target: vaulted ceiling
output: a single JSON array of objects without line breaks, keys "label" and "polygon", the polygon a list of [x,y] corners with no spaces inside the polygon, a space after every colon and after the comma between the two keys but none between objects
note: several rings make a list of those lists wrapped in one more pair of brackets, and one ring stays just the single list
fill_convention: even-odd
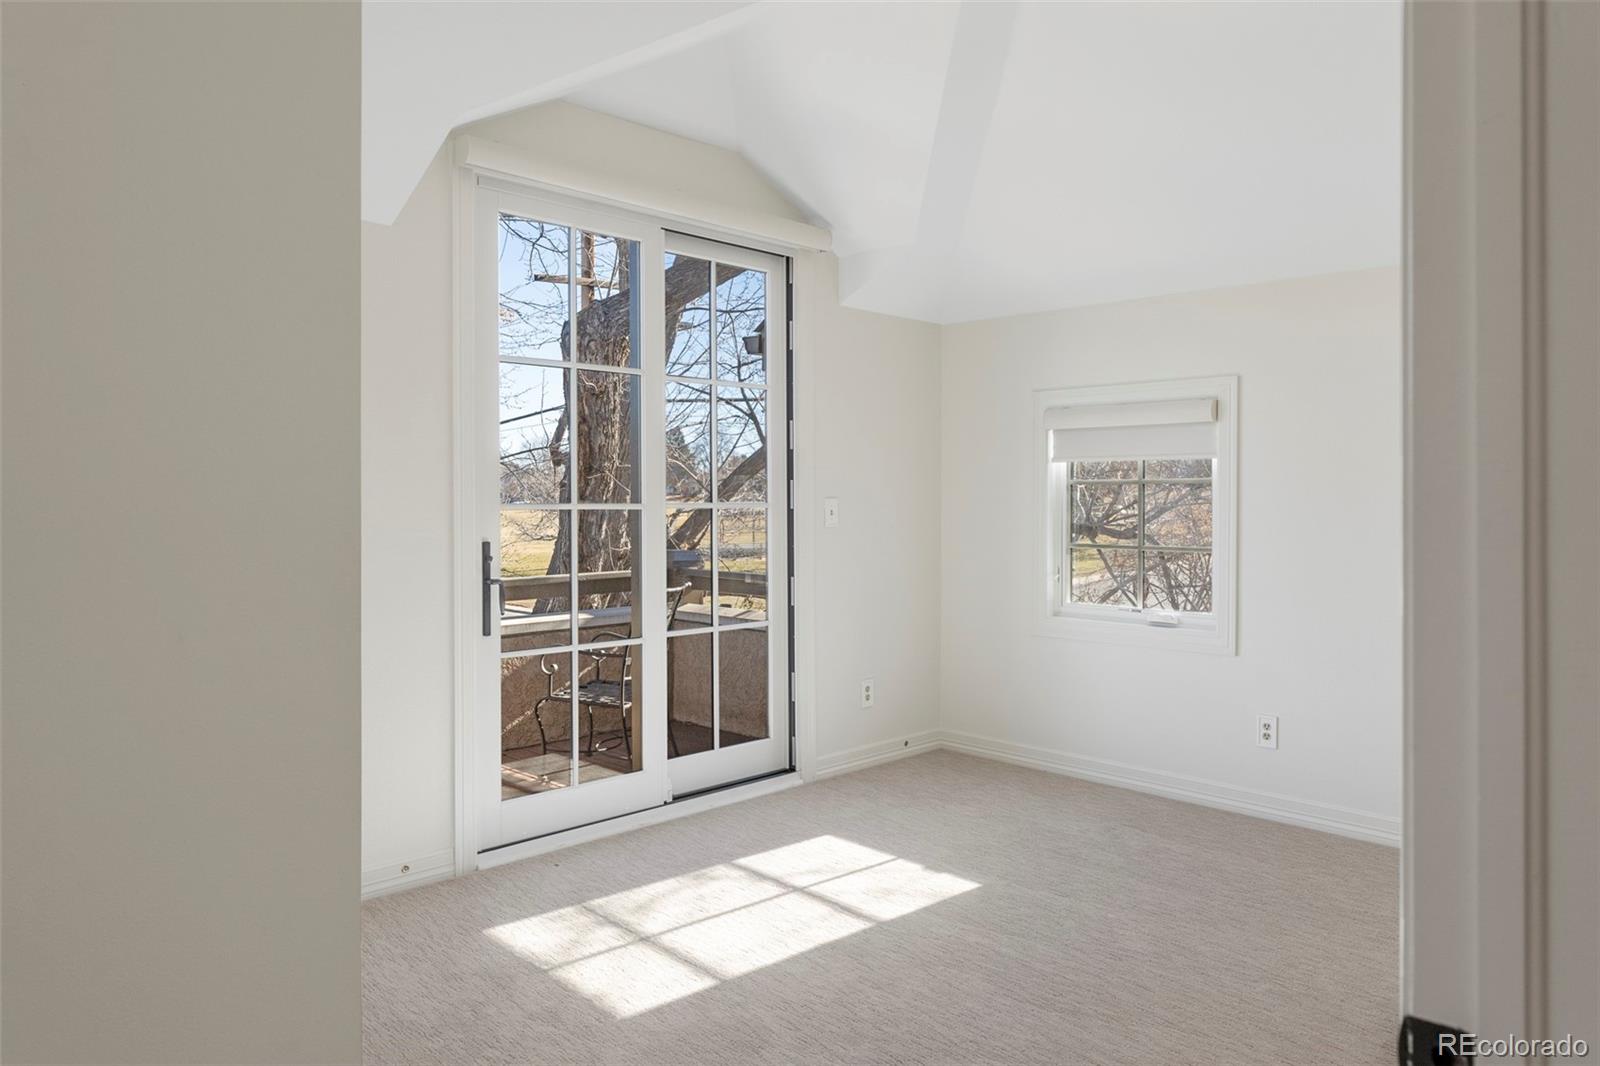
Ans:
[{"label": "vaulted ceiling", "polygon": [[364,65],[364,215],[390,222],[449,130],[462,123],[557,98],[740,153],[805,212],[832,229],[846,305],[937,322],[950,322],[1397,263],[1400,255],[1401,9],[1398,2],[1007,3],[721,3],[585,4],[373,3],[368,0]]}]

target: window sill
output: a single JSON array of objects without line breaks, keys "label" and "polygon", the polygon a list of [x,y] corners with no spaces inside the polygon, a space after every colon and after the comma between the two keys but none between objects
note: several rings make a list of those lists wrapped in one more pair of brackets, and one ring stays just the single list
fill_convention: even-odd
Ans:
[{"label": "window sill", "polygon": [[1178,626],[1152,625],[1145,616],[1133,612],[1103,615],[1064,612],[1042,615],[1035,628],[1036,636],[1226,655],[1236,654],[1233,628],[1216,617],[1204,619],[1185,617]]}]

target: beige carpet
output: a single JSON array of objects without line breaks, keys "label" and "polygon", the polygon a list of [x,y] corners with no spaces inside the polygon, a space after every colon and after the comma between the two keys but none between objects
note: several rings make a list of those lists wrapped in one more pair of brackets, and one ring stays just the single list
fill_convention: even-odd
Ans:
[{"label": "beige carpet", "polygon": [[370,1063],[1228,1063],[1392,1063],[1397,1010],[1397,853],[1390,849],[952,753],[936,752],[368,903],[364,911],[364,1043]]}]

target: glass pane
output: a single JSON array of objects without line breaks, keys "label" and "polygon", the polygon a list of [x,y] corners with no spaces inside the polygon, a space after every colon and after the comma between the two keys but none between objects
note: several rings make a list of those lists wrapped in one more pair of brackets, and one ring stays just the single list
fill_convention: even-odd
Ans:
[{"label": "glass pane", "polygon": [[[567,544],[570,536],[570,513],[565,511],[538,509],[503,509],[500,516],[501,532],[500,571],[502,578],[564,575],[570,572]],[[539,585],[541,593],[559,591],[564,597],[567,593],[567,580],[563,577],[556,582]],[[524,598],[511,595],[508,589],[508,601]]]},{"label": "glass pane", "polygon": [[692,629],[713,624],[709,604],[711,589],[711,526],[713,511],[706,509],[673,510],[667,514],[666,528],[667,601],[669,630]]},{"label": "glass pane", "polygon": [[766,393],[763,389],[717,387],[717,428],[718,500],[722,502],[737,501],[765,501],[767,489],[766,422]]},{"label": "glass pane", "polygon": [[1150,460],[1146,462],[1146,477],[1151,479],[1172,478],[1211,478],[1213,474],[1213,459],[1172,459]]},{"label": "glass pane", "polygon": [[618,647],[577,652],[580,671],[577,688],[579,740],[578,780],[580,784],[636,772],[642,768],[642,754],[637,743],[642,721],[642,645],[631,644]]},{"label": "glass pane", "polygon": [[666,497],[668,501],[707,502],[711,500],[711,405],[709,385],[668,382],[666,386]]},{"label": "glass pane", "polygon": [[1210,547],[1212,541],[1212,486],[1209,481],[1181,483],[1150,483],[1145,488],[1146,545]]},{"label": "glass pane", "polygon": [[569,319],[568,270],[570,233],[567,227],[501,214],[499,232],[499,351],[501,356],[559,361],[563,359]]},{"label": "glass pane", "polygon": [[633,639],[644,635],[639,627],[641,553],[637,551],[640,516],[637,511],[606,510],[579,512],[578,560],[579,640],[584,643]]},{"label": "glass pane", "polygon": [[578,432],[576,444],[580,502],[615,503],[638,502],[639,392],[639,375],[583,369],[577,373]]},{"label": "glass pane", "polygon": [[730,508],[718,511],[716,539],[719,623],[762,621],[767,618],[767,521],[765,508]]},{"label": "glass pane", "polygon": [[638,367],[637,353],[633,335],[638,314],[630,281],[637,252],[635,242],[578,230],[574,255],[577,267],[574,283],[578,343],[577,358],[580,362],[617,367]]},{"label": "glass pane", "polygon": [[1145,607],[1190,612],[1210,612],[1212,608],[1212,561],[1210,552],[1145,552],[1146,576]]},{"label": "glass pane", "polygon": [[1096,544],[1138,546],[1139,495],[1137,483],[1115,483],[1073,482],[1071,496],[1071,541],[1076,544]]},{"label": "glass pane", "polygon": [[511,651],[571,643],[569,559],[570,513],[563,510],[501,510],[500,567],[505,600],[501,620],[502,650]]},{"label": "glass pane", "polygon": [[1073,479],[1132,479],[1138,477],[1138,460],[1110,460],[1108,461],[1081,461],[1073,463],[1072,475]]},{"label": "glass pane", "polygon": [[665,257],[665,320],[667,324],[667,372],[672,375],[710,377],[710,308],[709,297],[711,264],[707,261],[669,253]]},{"label": "glass pane", "polygon": [[709,750],[713,747],[712,674],[712,635],[705,634],[669,638],[667,642],[668,666],[668,748],[669,758]]},{"label": "glass pane", "polygon": [[502,362],[499,367],[499,427],[501,503],[568,503],[570,487],[567,479],[569,439],[566,394],[567,370]]},{"label": "glass pane", "polygon": [[1138,551],[1132,549],[1074,548],[1071,552],[1070,600],[1075,603],[1136,606],[1137,566]]},{"label": "glass pane", "polygon": [[766,276],[764,272],[718,264],[716,297],[717,337],[717,378],[741,382],[762,383],[766,381]]},{"label": "glass pane", "polygon": [[502,774],[502,796],[504,800],[572,785],[572,706],[570,692],[572,652],[552,653],[501,658]]},{"label": "glass pane", "polygon": [[719,688],[719,746],[723,747],[768,737],[770,733],[768,718],[768,632],[765,628],[720,633],[718,672]]}]

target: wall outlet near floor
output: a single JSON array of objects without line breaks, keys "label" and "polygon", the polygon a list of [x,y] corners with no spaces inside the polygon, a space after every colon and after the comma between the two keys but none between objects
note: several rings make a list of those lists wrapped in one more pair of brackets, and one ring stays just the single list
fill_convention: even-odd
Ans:
[{"label": "wall outlet near floor", "polygon": [[839,498],[829,497],[824,499],[824,527],[837,527],[839,523]]},{"label": "wall outlet near floor", "polygon": [[1257,742],[1259,746],[1271,749],[1278,749],[1278,717],[1262,715],[1258,717],[1257,734]]},{"label": "wall outlet near floor", "polygon": [[863,708],[870,708],[874,706],[875,698],[875,682],[871,679],[862,680],[861,687],[861,695],[860,706]]}]

